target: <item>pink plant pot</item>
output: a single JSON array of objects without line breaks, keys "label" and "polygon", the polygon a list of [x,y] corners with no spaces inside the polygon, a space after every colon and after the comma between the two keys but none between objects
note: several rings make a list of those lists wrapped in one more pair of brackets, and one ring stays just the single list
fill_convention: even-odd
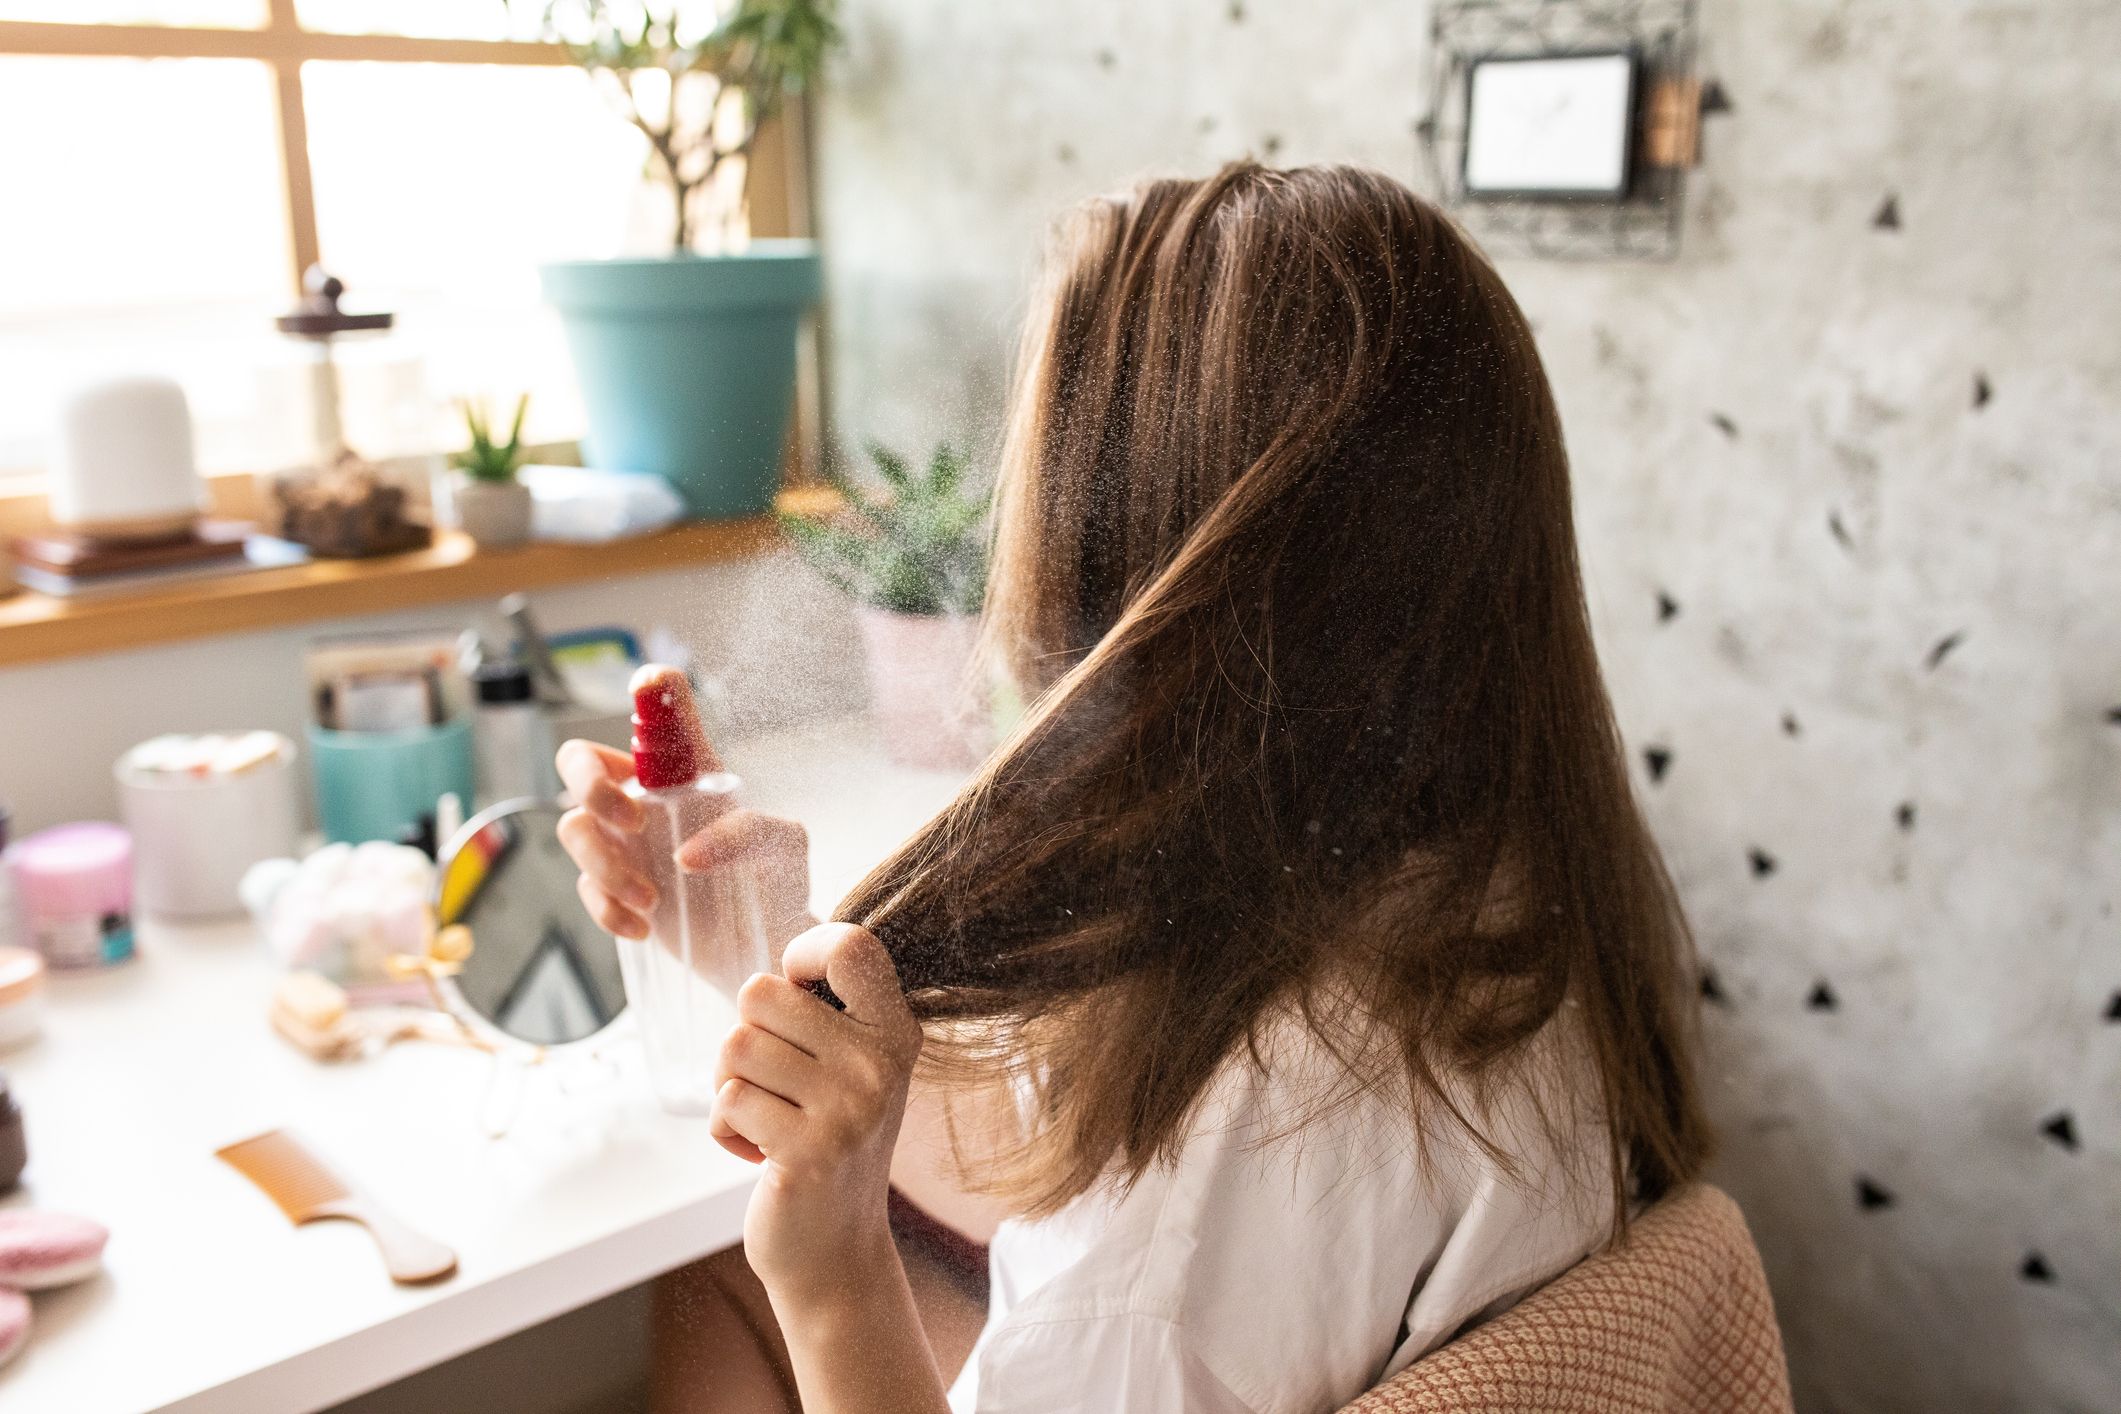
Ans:
[{"label": "pink plant pot", "polygon": [[971,664],[979,627],[976,617],[911,615],[860,605],[857,617],[864,643],[872,714],[888,757],[896,764],[925,769],[969,771],[992,749],[992,710],[972,679]]}]

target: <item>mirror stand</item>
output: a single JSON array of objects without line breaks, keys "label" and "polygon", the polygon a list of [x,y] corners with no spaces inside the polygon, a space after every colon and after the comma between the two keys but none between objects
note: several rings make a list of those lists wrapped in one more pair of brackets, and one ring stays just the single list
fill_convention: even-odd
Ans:
[{"label": "mirror stand", "polygon": [[[481,1107],[481,1124],[491,1136],[505,1133],[533,1088],[548,1088],[574,1101],[614,1093],[619,1070],[612,1044],[631,1039],[616,945],[590,917],[576,890],[577,870],[556,839],[561,802],[527,798],[498,803],[472,817],[446,844],[438,861],[434,932],[426,956],[401,959],[401,973],[423,978],[436,1004],[475,1046],[493,1057],[494,1073]],[[541,1086],[532,1075],[550,1076],[551,1086]]]}]

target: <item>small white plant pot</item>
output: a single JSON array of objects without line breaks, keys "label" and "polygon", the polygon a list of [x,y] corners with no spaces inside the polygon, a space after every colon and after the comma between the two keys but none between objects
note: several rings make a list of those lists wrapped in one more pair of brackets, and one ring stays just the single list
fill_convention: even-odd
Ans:
[{"label": "small white plant pot", "polygon": [[925,769],[964,771],[976,766],[994,745],[993,717],[970,670],[979,629],[976,617],[932,617],[901,614],[863,604],[856,611],[865,649],[872,713],[888,758],[897,764]]},{"label": "small white plant pot", "polygon": [[497,482],[476,480],[460,472],[452,474],[450,492],[456,525],[483,549],[500,549],[518,546],[530,539],[533,503],[530,488],[517,481]]}]

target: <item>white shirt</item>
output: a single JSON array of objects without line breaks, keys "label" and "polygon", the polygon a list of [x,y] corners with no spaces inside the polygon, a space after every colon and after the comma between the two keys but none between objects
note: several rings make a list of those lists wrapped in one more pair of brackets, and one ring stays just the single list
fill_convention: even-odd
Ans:
[{"label": "white shirt", "polygon": [[[1452,1123],[1435,1124],[1424,1166],[1404,1092],[1388,1088],[1303,1123],[1320,1079],[1337,1072],[1313,1043],[1287,1044],[1288,1031],[1264,1075],[1239,1054],[1213,1083],[1176,1163],[1152,1169],[1122,1196],[1098,1189],[1046,1221],[1004,1223],[991,1244],[992,1308],[979,1344],[949,1394],[955,1414],[1327,1414],[1478,1320],[1495,1314],[1602,1244],[1613,1212],[1603,1124],[1576,1113],[1558,1146],[1543,1136],[1522,1085],[1499,1097],[1485,1114],[1484,1132],[1519,1164],[1515,1179]],[[1586,1077],[1588,1061],[1570,1052],[1571,1074]]]}]

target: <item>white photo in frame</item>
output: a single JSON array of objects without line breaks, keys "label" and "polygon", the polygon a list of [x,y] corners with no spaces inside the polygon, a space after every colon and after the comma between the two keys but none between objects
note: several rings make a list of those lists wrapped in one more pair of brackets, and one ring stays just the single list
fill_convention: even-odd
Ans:
[{"label": "white photo in frame", "polygon": [[1464,192],[1470,197],[1499,197],[1619,199],[1627,193],[1632,142],[1636,58],[1628,52],[1480,59],[1469,67],[1463,174]]}]

